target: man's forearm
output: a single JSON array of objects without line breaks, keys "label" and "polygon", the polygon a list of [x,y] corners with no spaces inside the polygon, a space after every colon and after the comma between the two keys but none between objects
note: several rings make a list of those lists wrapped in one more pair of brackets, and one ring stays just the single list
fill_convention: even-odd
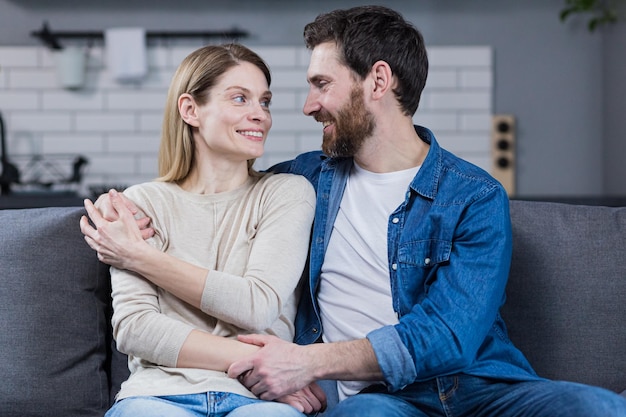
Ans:
[{"label": "man's forearm", "polygon": [[308,353],[307,362],[311,366],[314,380],[330,379],[333,380],[349,380],[378,381],[383,379],[383,375],[378,363],[376,356],[368,339],[360,339],[352,341],[329,343],[318,343],[305,346]]}]

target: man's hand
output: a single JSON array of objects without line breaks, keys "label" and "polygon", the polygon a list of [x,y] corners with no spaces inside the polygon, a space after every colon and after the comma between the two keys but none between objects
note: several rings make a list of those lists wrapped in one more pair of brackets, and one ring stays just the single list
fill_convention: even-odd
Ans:
[{"label": "man's hand", "polygon": [[[154,230],[146,227],[151,219],[144,217],[138,221],[121,197],[116,191],[112,190],[109,195],[109,199],[111,206],[110,216],[116,219],[112,221],[106,219],[89,199],[85,199],[84,204],[90,219],[95,226],[95,228],[90,224],[86,216],[82,216],[80,223],[81,232],[85,235],[85,239],[89,246],[98,252],[98,258],[103,262],[119,268],[128,268],[127,264],[137,245],[144,243],[144,239],[154,234]],[[142,225],[144,229],[140,229]]]},{"label": "man's hand", "polygon": [[290,405],[303,413],[308,414],[320,412],[325,410],[327,405],[326,395],[322,389],[315,383],[311,383],[310,385],[297,392],[276,399],[277,402],[285,403]]},{"label": "man's hand", "polygon": [[260,398],[264,400],[275,400],[303,389],[314,381],[313,373],[306,365],[312,362],[307,361],[305,347],[288,342],[274,336],[262,335],[240,335],[237,339],[243,342],[252,344],[262,347],[258,352],[248,357],[233,363],[228,370],[228,375],[233,378],[238,378],[243,385]]}]

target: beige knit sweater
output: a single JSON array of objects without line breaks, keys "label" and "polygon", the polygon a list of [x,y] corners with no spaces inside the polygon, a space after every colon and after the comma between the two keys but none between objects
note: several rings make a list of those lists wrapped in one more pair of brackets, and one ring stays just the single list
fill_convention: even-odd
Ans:
[{"label": "beige knit sweater", "polygon": [[197,309],[132,272],[111,268],[113,307],[113,331],[120,350],[129,355],[130,377],[122,386],[118,399],[141,395],[176,395],[214,391],[231,392],[247,396],[255,396],[236,380],[229,378],[224,372],[175,367],[180,349],[191,330],[196,329],[231,338],[241,333],[256,332],[272,334],[291,341],[294,333],[293,324],[297,302],[296,289],[306,260],[315,202],[314,189],[304,177],[286,174],[266,174],[258,177],[250,177],[246,184],[232,191],[209,195],[191,194],[173,183],[153,182],[131,187],[124,192],[151,218],[156,234],[149,242],[157,248],[183,260],[209,269],[202,298],[202,310]]}]

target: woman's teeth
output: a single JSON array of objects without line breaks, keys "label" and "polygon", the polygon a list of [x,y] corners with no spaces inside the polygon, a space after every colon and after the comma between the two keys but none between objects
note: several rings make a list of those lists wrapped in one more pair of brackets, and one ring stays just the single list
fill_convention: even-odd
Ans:
[{"label": "woman's teeth", "polygon": [[261,138],[263,136],[262,132],[254,131],[240,131],[239,133],[246,136],[250,136],[257,137]]}]

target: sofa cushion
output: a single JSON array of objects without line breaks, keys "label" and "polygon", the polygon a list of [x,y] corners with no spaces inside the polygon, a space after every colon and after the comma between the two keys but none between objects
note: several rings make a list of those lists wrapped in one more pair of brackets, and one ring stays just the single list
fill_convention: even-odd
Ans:
[{"label": "sofa cushion", "polygon": [[108,267],[98,261],[95,253],[87,246],[80,232],[79,221],[84,209],[76,208],[60,208],[0,210],[0,357],[0,413],[3,417],[20,416],[102,416],[110,404],[110,377],[107,367],[118,359],[112,356],[110,332],[110,289]]},{"label": "sofa cushion", "polygon": [[626,389],[626,225],[626,208],[593,207],[554,203],[510,201],[513,232],[513,257],[507,292],[507,302],[502,312],[512,340],[525,354],[539,375],[553,379],[567,380],[597,385],[619,392]]}]

